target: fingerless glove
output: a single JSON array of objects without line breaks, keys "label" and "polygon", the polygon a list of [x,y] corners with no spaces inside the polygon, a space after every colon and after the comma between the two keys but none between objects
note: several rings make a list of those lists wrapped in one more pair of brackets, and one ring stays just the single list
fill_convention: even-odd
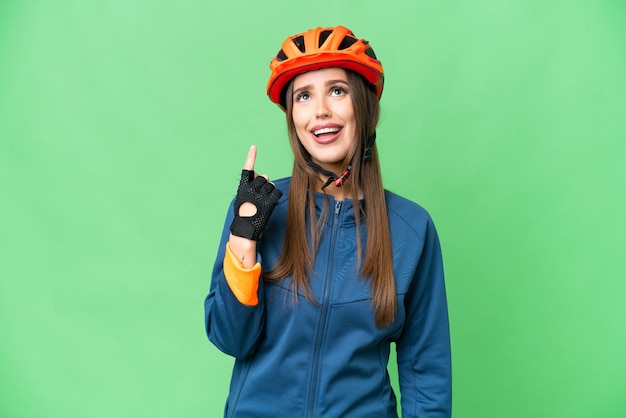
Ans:
[{"label": "fingerless glove", "polygon": [[[243,169],[241,178],[236,198],[234,204],[234,213],[235,217],[230,227],[232,234],[252,240],[258,241],[266,228],[272,213],[282,195],[281,191],[277,189],[262,176],[254,177],[254,171]],[[239,207],[246,202],[254,204],[257,210],[255,214],[248,217],[239,215]]]}]

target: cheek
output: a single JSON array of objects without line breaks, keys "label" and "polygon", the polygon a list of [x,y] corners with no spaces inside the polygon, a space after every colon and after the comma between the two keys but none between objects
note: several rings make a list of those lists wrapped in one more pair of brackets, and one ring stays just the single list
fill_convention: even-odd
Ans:
[{"label": "cheek", "polygon": [[294,106],[292,110],[292,118],[296,127],[300,126],[305,122],[306,118],[306,112],[302,109],[297,106]]},{"label": "cheek", "polygon": [[306,139],[307,138],[308,130],[308,119],[300,117],[300,118],[295,114],[293,114],[293,120],[296,132],[300,140]]},{"label": "cheek", "polygon": [[308,137],[306,129],[303,128],[303,127],[296,125],[296,133],[298,138],[300,142],[304,144],[304,142],[308,140]]},{"label": "cheek", "polygon": [[354,127],[356,126],[355,115],[351,103],[349,103],[336,109],[336,114],[341,115],[341,117],[345,124]]},{"label": "cheek", "polygon": [[345,128],[350,131],[350,133],[354,135],[356,131],[356,122],[353,115],[351,114],[346,114],[344,118]]}]

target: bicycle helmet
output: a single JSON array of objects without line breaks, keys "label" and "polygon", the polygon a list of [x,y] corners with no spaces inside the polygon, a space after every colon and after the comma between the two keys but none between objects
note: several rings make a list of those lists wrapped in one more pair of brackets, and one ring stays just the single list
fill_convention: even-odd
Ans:
[{"label": "bicycle helmet", "polygon": [[270,64],[271,74],[267,84],[267,93],[271,101],[279,105],[282,109],[286,110],[285,88],[292,79],[299,74],[309,71],[332,67],[339,67],[351,70],[361,75],[373,85],[376,95],[379,100],[382,94],[384,79],[382,64],[376,57],[372,48],[366,40],[356,38],[352,31],[342,26],[312,29],[303,33],[288,37],[283,43],[281,49]]}]

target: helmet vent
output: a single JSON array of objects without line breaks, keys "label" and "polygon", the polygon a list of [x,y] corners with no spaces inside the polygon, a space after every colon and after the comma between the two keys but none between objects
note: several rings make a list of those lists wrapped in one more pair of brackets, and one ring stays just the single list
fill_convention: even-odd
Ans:
[{"label": "helmet vent", "polygon": [[304,37],[303,36],[299,36],[292,39],[294,43],[303,54],[305,51]]},{"label": "helmet vent", "polygon": [[338,46],[338,50],[341,50],[349,48],[352,45],[357,42],[357,39],[354,38],[349,36],[346,36],[342,41],[340,45]]},{"label": "helmet vent", "polygon": [[320,48],[332,32],[331,30],[325,30],[320,33],[320,35],[318,44],[318,48]]},{"label": "helmet vent", "polygon": [[282,49],[278,52],[278,53],[276,57],[277,61],[283,61],[287,59],[288,58],[287,56]]},{"label": "helmet vent", "polygon": [[377,58],[372,48],[370,47],[368,47],[364,52],[366,55],[374,59],[378,59]]}]

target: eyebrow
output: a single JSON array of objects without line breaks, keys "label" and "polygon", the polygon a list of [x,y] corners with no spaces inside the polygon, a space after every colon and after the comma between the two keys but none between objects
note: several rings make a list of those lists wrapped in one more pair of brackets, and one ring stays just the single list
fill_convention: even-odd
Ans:
[{"label": "eyebrow", "polygon": [[[343,84],[348,85],[348,84],[347,80],[341,79],[330,79],[332,80],[327,80],[325,83],[326,86],[328,86],[339,83]],[[310,90],[313,84],[309,84],[294,90],[293,93],[294,95],[302,91]]]}]

